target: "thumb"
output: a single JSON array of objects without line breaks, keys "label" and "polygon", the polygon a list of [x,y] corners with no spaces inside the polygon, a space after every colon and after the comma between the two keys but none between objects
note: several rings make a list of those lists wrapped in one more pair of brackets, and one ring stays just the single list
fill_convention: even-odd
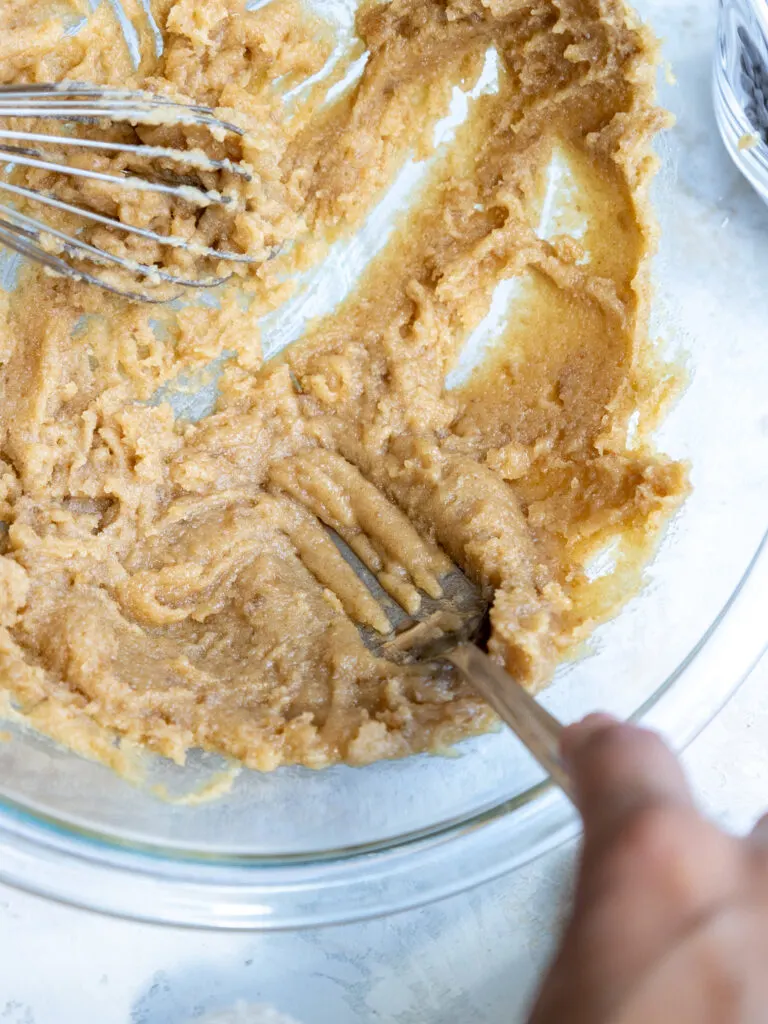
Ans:
[{"label": "thumb", "polygon": [[637,811],[654,806],[693,806],[692,796],[680,763],[662,739],[653,732],[620,722],[606,715],[590,715],[581,722],[565,729],[562,739],[562,754],[573,778],[576,803],[584,821],[585,843],[589,845],[615,835]]}]

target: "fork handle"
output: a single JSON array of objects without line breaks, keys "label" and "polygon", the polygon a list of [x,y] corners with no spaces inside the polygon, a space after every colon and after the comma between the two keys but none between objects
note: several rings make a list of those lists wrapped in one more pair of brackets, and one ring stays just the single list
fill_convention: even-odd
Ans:
[{"label": "fork handle", "polygon": [[560,742],[563,725],[545,710],[523,687],[476,646],[471,644],[462,644],[449,653],[446,657],[508,725],[538,762],[570,799],[573,799],[573,786],[560,751]]}]

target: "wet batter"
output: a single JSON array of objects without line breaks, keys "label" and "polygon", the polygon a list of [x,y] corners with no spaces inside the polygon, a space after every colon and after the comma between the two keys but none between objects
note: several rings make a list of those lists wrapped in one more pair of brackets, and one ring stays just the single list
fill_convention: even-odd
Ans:
[{"label": "wet batter", "polygon": [[[358,624],[387,632],[387,619],[339,554],[322,522],[334,528],[374,570],[386,590],[413,613],[423,592],[436,596],[451,558],[493,595],[491,653],[533,689],[634,591],[661,528],[687,491],[685,469],[654,451],[648,434],[677,379],[648,342],[648,261],[655,239],[645,194],[655,166],[649,145],[666,118],[654,105],[654,41],[621,0],[400,0],[362,5],[357,16],[358,49],[287,111],[280,94],[321,69],[333,47],[332,29],[290,0],[247,13],[239,0],[156,0],[151,6],[165,46],[159,58],[141,5],[127,3],[143,52],[135,72],[108,3],[102,4],[76,36],[63,34],[78,5],[6,1],[0,14],[0,82],[78,80],[139,85],[215,106],[250,131],[249,141],[169,138],[252,163],[254,183],[207,182],[239,190],[235,217],[137,193],[122,195],[27,175],[34,185],[64,190],[115,216],[217,246],[277,255],[217,291],[219,308],[192,302],[179,310],[135,304],[28,267],[10,297],[0,294],[0,516],[7,525],[0,556],[0,678],[19,713],[54,738],[120,769],[137,745],[181,761],[191,747],[204,747],[266,771],[283,764],[363,763],[445,746],[493,725],[492,712],[462,683],[428,679],[373,655],[360,640]],[[435,123],[446,114],[454,86],[472,87],[491,49],[499,56],[499,90],[476,99],[452,146],[440,153],[417,202],[338,310],[310,324],[301,339],[273,360],[263,361],[258,321],[292,294],[300,271],[322,260],[329,244],[357,230],[406,159],[430,154]],[[487,314],[495,285],[513,277],[521,284],[509,327],[465,386],[448,391],[444,384],[469,334]],[[587,227],[582,237],[538,235],[547,166],[557,150],[578,180]],[[219,373],[217,407],[198,423],[177,418],[163,395],[181,379],[204,380]],[[103,234],[96,239],[122,253],[186,271],[194,259]],[[323,99],[357,52],[369,52],[361,77],[330,104]],[[591,582],[585,570],[593,554],[615,540],[616,570]],[[163,125],[139,130],[142,138],[168,138]]]}]

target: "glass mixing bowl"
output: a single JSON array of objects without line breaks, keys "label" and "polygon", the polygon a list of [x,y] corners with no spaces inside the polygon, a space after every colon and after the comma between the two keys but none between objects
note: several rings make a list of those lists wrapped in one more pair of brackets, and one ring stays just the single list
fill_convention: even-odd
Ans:
[{"label": "glass mixing bowl", "polygon": [[[417,757],[360,769],[339,767],[321,772],[286,768],[268,776],[243,771],[223,798],[194,806],[170,804],[28,731],[10,725],[12,740],[0,744],[0,879],[34,892],[114,914],[155,921],[225,928],[280,928],[353,919],[402,909],[458,891],[521,865],[576,830],[575,816],[564,797],[553,789],[506,729],[461,745],[454,757]],[[717,33],[710,5],[644,0],[639,9],[668,41],[665,50],[679,81],[662,83],[662,101],[678,115],[678,126],[659,141],[663,169],[654,191],[663,237],[656,265],[656,330],[672,350],[686,352],[692,380],[658,436],[661,448],[692,462],[693,494],[666,534],[643,592],[594,637],[588,657],[562,668],[541,700],[565,722],[597,707],[644,720],[682,747],[713,716],[755,663],[768,639],[768,398],[768,360],[764,343],[768,326],[768,212],[728,160],[717,134],[710,99],[711,56]],[[188,792],[222,766],[215,758],[196,754],[185,770],[158,763],[151,776],[174,792]]]}]

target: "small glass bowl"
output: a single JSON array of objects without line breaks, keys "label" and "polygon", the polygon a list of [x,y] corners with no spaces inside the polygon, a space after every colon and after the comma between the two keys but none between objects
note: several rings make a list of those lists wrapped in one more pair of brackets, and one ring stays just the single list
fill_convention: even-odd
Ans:
[{"label": "small glass bowl", "polygon": [[736,165],[750,182],[764,201],[768,202],[768,0],[720,0],[719,28],[713,78],[715,111],[719,128],[726,147]]}]

